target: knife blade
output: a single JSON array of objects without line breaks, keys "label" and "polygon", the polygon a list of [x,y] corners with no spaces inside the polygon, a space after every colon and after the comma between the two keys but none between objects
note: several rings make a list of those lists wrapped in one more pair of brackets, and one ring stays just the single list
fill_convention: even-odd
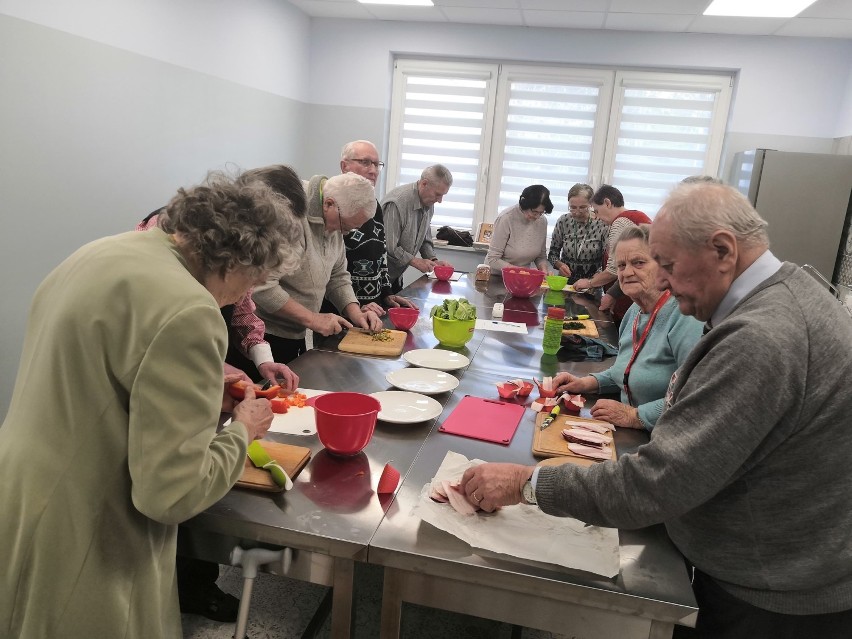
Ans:
[{"label": "knife blade", "polygon": [[292,489],[293,483],[287,474],[277,461],[274,460],[257,440],[253,440],[248,447],[247,454],[254,466],[269,471],[273,479],[277,485],[281,486],[286,490]]},{"label": "knife blade", "polygon": [[540,427],[540,431],[546,429],[554,420],[559,414],[561,409],[559,403],[553,407],[548,416],[543,421]]}]

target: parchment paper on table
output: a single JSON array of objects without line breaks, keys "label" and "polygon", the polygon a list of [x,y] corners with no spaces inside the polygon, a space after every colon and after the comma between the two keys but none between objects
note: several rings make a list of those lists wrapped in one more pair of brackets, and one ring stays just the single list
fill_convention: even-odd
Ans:
[{"label": "parchment paper on table", "polygon": [[438,486],[444,481],[456,483],[466,469],[485,462],[481,460],[469,460],[462,455],[449,451],[432,481],[423,486],[418,504],[413,513],[428,523],[457,537],[472,546],[513,557],[554,564],[610,577],[618,575],[620,563],[618,530],[591,526],[572,518],[550,516],[542,512],[537,506],[522,504],[504,507],[494,513],[466,515],[458,512],[448,504],[435,502],[430,497],[434,485]]}]

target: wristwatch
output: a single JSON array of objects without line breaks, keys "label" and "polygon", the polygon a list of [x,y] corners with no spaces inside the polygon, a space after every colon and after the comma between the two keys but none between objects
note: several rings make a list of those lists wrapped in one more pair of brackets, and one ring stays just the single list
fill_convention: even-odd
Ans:
[{"label": "wristwatch", "polygon": [[522,496],[524,500],[527,504],[535,505],[537,502],[535,495],[534,489],[532,484],[531,479],[525,482],[522,489]]}]

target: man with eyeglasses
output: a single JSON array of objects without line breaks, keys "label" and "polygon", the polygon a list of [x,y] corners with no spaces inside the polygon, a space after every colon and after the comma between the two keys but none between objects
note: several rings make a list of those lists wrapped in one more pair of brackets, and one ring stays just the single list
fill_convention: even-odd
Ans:
[{"label": "man with eyeglasses", "polygon": [[430,273],[436,265],[453,266],[447,262],[441,261],[435,256],[431,230],[431,222],[434,212],[434,204],[440,203],[451,187],[453,180],[452,174],[445,166],[439,164],[424,168],[419,181],[400,186],[386,194],[381,203],[384,215],[388,260],[388,269],[393,291],[398,293],[403,287],[403,274],[410,265],[423,273]]},{"label": "man with eyeglasses", "polygon": [[[347,268],[351,278],[353,290],[363,310],[372,310],[380,317],[385,314],[385,307],[404,307],[417,308],[415,304],[404,297],[394,294],[388,272],[388,263],[385,231],[382,208],[376,200],[376,211],[374,217],[344,236],[344,242],[346,250]],[[385,164],[379,160],[378,150],[374,144],[366,140],[357,140],[348,143],[342,148],[340,163],[341,173],[351,172],[366,178],[375,187],[379,174]]]},{"label": "man with eyeglasses", "polygon": [[[258,314],[266,324],[266,336],[276,361],[287,363],[306,351],[306,328],[325,336],[338,333],[354,325],[373,331],[381,330],[382,323],[372,310],[363,311],[354,293],[346,264],[343,234],[361,226],[374,214],[375,191],[369,180],[353,173],[346,173],[329,178],[319,175],[312,177],[306,186],[308,213],[302,220],[305,250],[302,268],[295,273],[284,276],[274,272],[263,285],[256,287],[253,295]],[[321,312],[322,298],[327,298],[343,315]]]}]

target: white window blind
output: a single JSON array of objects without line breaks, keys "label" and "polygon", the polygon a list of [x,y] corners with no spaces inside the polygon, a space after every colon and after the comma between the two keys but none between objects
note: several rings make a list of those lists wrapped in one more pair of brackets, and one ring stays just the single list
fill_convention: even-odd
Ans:
[{"label": "white window blind", "polygon": [[628,208],[640,209],[653,218],[674,184],[688,176],[710,172],[715,175],[721,154],[722,134],[729,107],[731,78],[727,76],[680,75],[656,73],[620,72],[616,74],[616,91],[610,118],[612,132],[609,136],[604,180],[621,190]]},{"label": "white window blind", "polygon": [[717,174],[731,95],[732,76],[501,64],[476,64],[398,59],[395,64],[389,150],[387,189],[417,180],[423,168],[438,162],[449,167],[455,180],[443,203],[435,205],[434,226],[450,225],[476,232],[481,222],[493,222],[500,210],[516,203],[522,190],[533,183],[548,186],[555,208],[548,221],[551,229],[560,215],[567,212],[567,191],[574,183],[585,182],[595,188],[606,182],[622,190],[627,207],[641,209],[653,217],[670,189],[685,176],[704,173]]},{"label": "white window blind", "polygon": [[486,217],[491,220],[502,210],[517,203],[523,189],[533,184],[544,184],[550,191],[555,211],[548,217],[549,237],[560,214],[567,211],[567,191],[574,183],[588,181],[593,166],[600,163],[606,130],[607,108],[600,109],[600,104],[609,105],[612,91],[612,72],[584,71],[546,73],[538,68],[513,67],[501,74],[498,83],[496,122],[505,123],[495,129],[495,141],[490,173],[500,177],[499,187],[486,202]]},{"label": "white window blind", "polygon": [[436,205],[433,225],[472,229],[475,209],[482,208],[486,190],[482,188],[484,168],[483,158],[488,158],[493,118],[487,117],[493,110],[497,65],[401,65],[397,62],[394,80],[394,111],[392,117],[390,153],[391,165],[388,189],[418,180],[424,168],[439,163],[445,165],[453,174],[453,185],[441,204]]}]

